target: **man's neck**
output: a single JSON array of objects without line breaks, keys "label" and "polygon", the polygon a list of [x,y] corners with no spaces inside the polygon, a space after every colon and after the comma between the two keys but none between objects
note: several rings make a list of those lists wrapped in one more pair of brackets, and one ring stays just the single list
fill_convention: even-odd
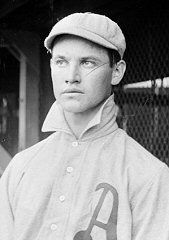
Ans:
[{"label": "man's neck", "polygon": [[95,115],[97,111],[98,111],[100,107],[97,108],[86,113],[87,112],[79,113],[75,113],[64,111],[64,115],[67,122],[67,123],[72,131],[76,137],[77,138],[79,138],[82,132],[84,131],[88,124]]}]

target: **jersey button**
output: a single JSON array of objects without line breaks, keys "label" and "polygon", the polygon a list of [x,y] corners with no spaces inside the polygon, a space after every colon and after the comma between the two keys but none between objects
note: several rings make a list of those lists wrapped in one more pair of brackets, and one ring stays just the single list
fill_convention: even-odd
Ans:
[{"label": "jersey button", "polygon": [[59,198],[60,201],[63,202],[65,201],[65,196],[63,195],[62,194]]},{"label": "jersey button", "polygon": [[73,172],[73,167],[67,167],[67,172],[69,173]]},{"label": "jersey button", "polygon": [[74,141],[76,142],[72,142],[72,146],[75,147],[79,146],[78,145],[78,142]]},{"label": "jersey button", "polygon": [[57,229],[57,225],[55,224],[51,224],[50,228],[53,232],[54,231]]}]

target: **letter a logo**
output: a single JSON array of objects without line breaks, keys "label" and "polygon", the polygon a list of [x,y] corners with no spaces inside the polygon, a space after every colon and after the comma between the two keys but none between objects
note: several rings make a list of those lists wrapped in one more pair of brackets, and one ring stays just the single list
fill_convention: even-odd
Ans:
[{"label": "letter a logo", "polygon": [[[105,230],[106,232],[106,240],[117,240],[117,223],[118,205],[119,203],[118,198],[118,194],[115,188],[109,184],[107,183],[101,183],[96,187],[96,191],[102,188],[103,188],[103,190],[102,194],[94,211],[93,215],[89,224],[88,228],[85,230],[80,231],[75,235],[73,240],[92,240],[91,233],[92,230],[94,226],[96,226]],[[107,223],[106,224],[101,222],[97,220],[98,215],[103,204],[106,196],[109,191],[113,194],[113,206],[111,211],[110,216]]]}]

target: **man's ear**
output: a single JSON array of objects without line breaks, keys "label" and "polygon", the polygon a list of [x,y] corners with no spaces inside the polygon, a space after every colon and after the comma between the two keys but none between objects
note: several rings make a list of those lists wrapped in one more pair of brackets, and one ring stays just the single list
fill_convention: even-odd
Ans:
[{"label": "man's ear", "polygon": [[122,79],[124,75],[126,68],[126,64],[124,60],[121,60],[113,66],[112,77],[111,85],[112,83],[112,85],[116,85],[119,84],[119,83]]}]

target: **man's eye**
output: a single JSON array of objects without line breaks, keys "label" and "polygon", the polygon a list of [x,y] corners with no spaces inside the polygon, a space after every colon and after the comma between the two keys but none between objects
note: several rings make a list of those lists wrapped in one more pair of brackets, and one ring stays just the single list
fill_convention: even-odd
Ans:
[{"label": "man's eye", "polygon": [[82,65],[87,68],[92,68],[96,66],[96,63],[93,61],[82,61]]},{"label": "man's eye", "polygon": [[53,60],[54,65],[58,66],[59,67],[65,67],[67,65],[67,61],[64,59],[55,59],[57,60]]}]

